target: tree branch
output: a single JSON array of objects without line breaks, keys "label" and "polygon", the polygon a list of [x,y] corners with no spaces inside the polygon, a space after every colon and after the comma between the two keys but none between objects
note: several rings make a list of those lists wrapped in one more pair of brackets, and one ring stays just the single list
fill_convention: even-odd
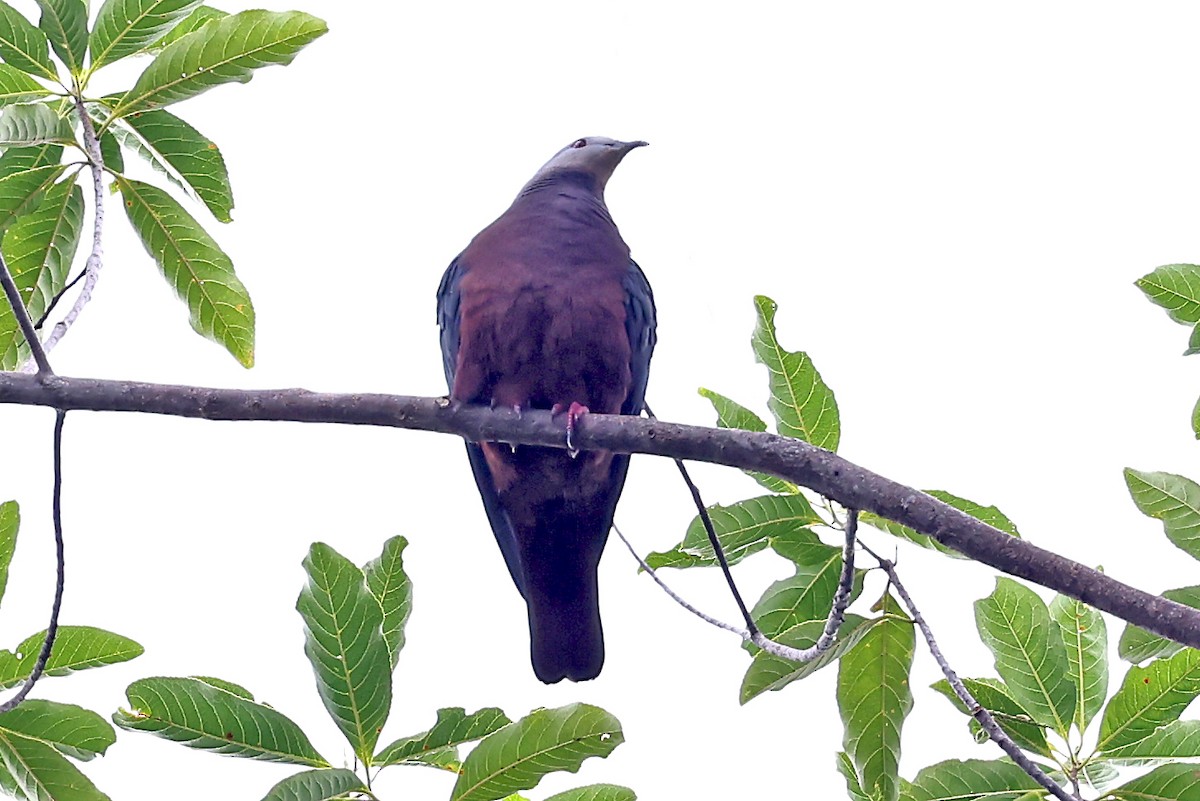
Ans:
[{"label": "tree branch", "polygon": [[[1200,611],[1129,586],[1110,576],[1002,532],[919,491],[876,474],[827,451],[796,439],[765,433],[691,426],[629,416],[588,414],[579,421],[575,442],[580,449],[640,453],[699,461],[769,473],[833,499],[845,507],[869,511],[912,528],[973,559],[1008,574],[1037,583],[1187,646],[1200,647]],[[374,394],[315,393],[300,389],[240,390],[0,373],[0,403],[49,406],[66,410],[123,411],[219,420],[270,420],[398,427],[452,434],[474,441],[495,441],[564,448],[563,426],[546,411],[528,410],[519,416],[508,410],[458,404],[446,399]]]}]

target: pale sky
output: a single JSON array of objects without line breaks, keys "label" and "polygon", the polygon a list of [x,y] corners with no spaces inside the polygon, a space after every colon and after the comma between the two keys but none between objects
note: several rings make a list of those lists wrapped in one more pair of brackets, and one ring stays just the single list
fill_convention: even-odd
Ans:
[{"label": "pale sky", "polygon": [[[249,85],[228,85],[172,109],[219,144],[233,177],[235,223],[225,227],[191,207],[231,256],[258,309],[258,366],[250,372],[196,334],[111,197],[105,267],[94,302],[51,359],[61,374],[207,385],[443,394],[433,297],[444,266],[558,148],[586,134],[650,141],[622,164],[608,187],[609,208],[657,295],[659,335],[647,399],[663,419],[710,425],[715,417],[696,389],[709,386],[765,413],[766,376],[749,351],[754,293],[775,297],[783,346],[808,352],[838,396],[843,456],[899,481],[998,505],[1029,539],[1151,591],[1195,582],[1195,569],[1130,502],[1122,467],[1200,475],[1188,418],[1200,386],[1200,362],[1181,358],[1189,333],[1144,299],[1132,281],[1161,264],[1200,259],[1200,177],[1195,40],[1200,11],[1193,3],[579,3],[352,3],[311,0],[307,4],[223,2],[223,10],[300,8],[327,19],[331,30],[286,68],[263,69]],[[63,622],[104,626],[146,645],[142,659],[38,685],[37,694],[111,713],[128,683],[143,676],[205,674],[237,682],[298,722],[330,760],[351,757],[316,693],[295,605],[309,542],[322,539],[361,565],[392,535],[404,534],[416,601],[395,680],[396,702],[381,743],[428,728],[439,706],[500,706],[512,717],[578,700],[601,705],[622,720],[627,741],[609,758],[545,781],[530,798],[595,781],[629,785],[644,799],[843,797],[833,758],[842,736],[833,696],[836,667],[739,708],[736,691],[749,660],[733,637],[695,620],[662,594],[613,539],[600,569],[608,659],[598,681],[543,687],[530,670],[525,615],[484,519],[461,444],[448,437],[402,431],[72,413],[67,420],[65,515],[69,570]],[[45,624],[52,587],[49,493],[51,412],[4,407],[0,500],[19,499],[25,520],[0,620],[0,643],[9,648]],[[255,799],[296,768],[202,754],[148,736],[122,733],[113,749],[84,769],[115,801]],[[972,602],[992,591],[991,571],[900,545],[900,571],[962,676],[994,675],[989,654],[974,633]],[[669,461],[636,457],[616,521],[644,552],[671,546],[695,513]],[[901,773],[947,758],[998,758],[998,748],[973,744],[963,718],[927,686],[940,676],[919,644]],[[375,788],[382,799],[448,797],[454,777],[431,770],[388,768]],[[674,587],[709,612],[737,621],[718,572],[665,572]],[[727,503],[760,493],[751,481],[723,468],[696,468],[707,501]],[[749,600],[791,569],[764,553],[737,569]],[[113,70],[106,92],[126,87],[141,64]],[[868,543],[891,552],[894,539],[867,531]],[[862,606],[877,598],[883,580],[873,573]]]}]

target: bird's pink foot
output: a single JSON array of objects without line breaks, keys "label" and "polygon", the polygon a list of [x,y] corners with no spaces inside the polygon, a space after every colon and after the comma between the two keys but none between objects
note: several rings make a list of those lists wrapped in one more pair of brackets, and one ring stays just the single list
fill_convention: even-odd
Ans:
[{"label": "bird's pink foot", "polygon": [[565,410],[562,404],[555,403],[551,410],[552,415],[556,415],[565,411],[567,416],[566,425],[566,444],[569,455],[573,458],[579,455],[579,451],[574,444],[574,433],[579,419],[591,411],[585,406],[577,402],[573,402]]}]

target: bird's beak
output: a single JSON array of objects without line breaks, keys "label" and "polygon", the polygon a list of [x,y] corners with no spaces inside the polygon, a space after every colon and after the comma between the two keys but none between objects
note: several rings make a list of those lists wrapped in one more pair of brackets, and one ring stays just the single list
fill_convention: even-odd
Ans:
[{"label": "bird's beak", "polygon": [[647,146],[650,143],[640,140],[634,140],[636,141],[622,142],[622,151],[627,152],[635,148]]}]

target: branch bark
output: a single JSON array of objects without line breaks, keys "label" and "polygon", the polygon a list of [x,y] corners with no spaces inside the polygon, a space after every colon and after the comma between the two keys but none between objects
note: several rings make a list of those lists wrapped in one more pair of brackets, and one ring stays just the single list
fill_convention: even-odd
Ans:
[{"label": "branch bark", "polygon": [[[772,434],[692,426],[628,416],[590,414],[579,420],[575,445],[584,450],[604,449],[701,461],[768,473],[809,488],[849,508],[869,511],[914,529],[979,562],[1059,592],[1160,635],[1189,646],[1200,647],[1200,611],[1139,590],[1084,565],[1008,535],[929,496],[799,440]],[[448,399],[392,395],[316,393],[300,389],[238,390],[0,372],[0,403],[47,406],[65,410],[122,411],[218,420],[266,420],[396,427],[452,434],[474,441],[494,441],[565,448],[564,426],[544,411],[525,411],[519,416],[508,410],[458,404]]]}]

